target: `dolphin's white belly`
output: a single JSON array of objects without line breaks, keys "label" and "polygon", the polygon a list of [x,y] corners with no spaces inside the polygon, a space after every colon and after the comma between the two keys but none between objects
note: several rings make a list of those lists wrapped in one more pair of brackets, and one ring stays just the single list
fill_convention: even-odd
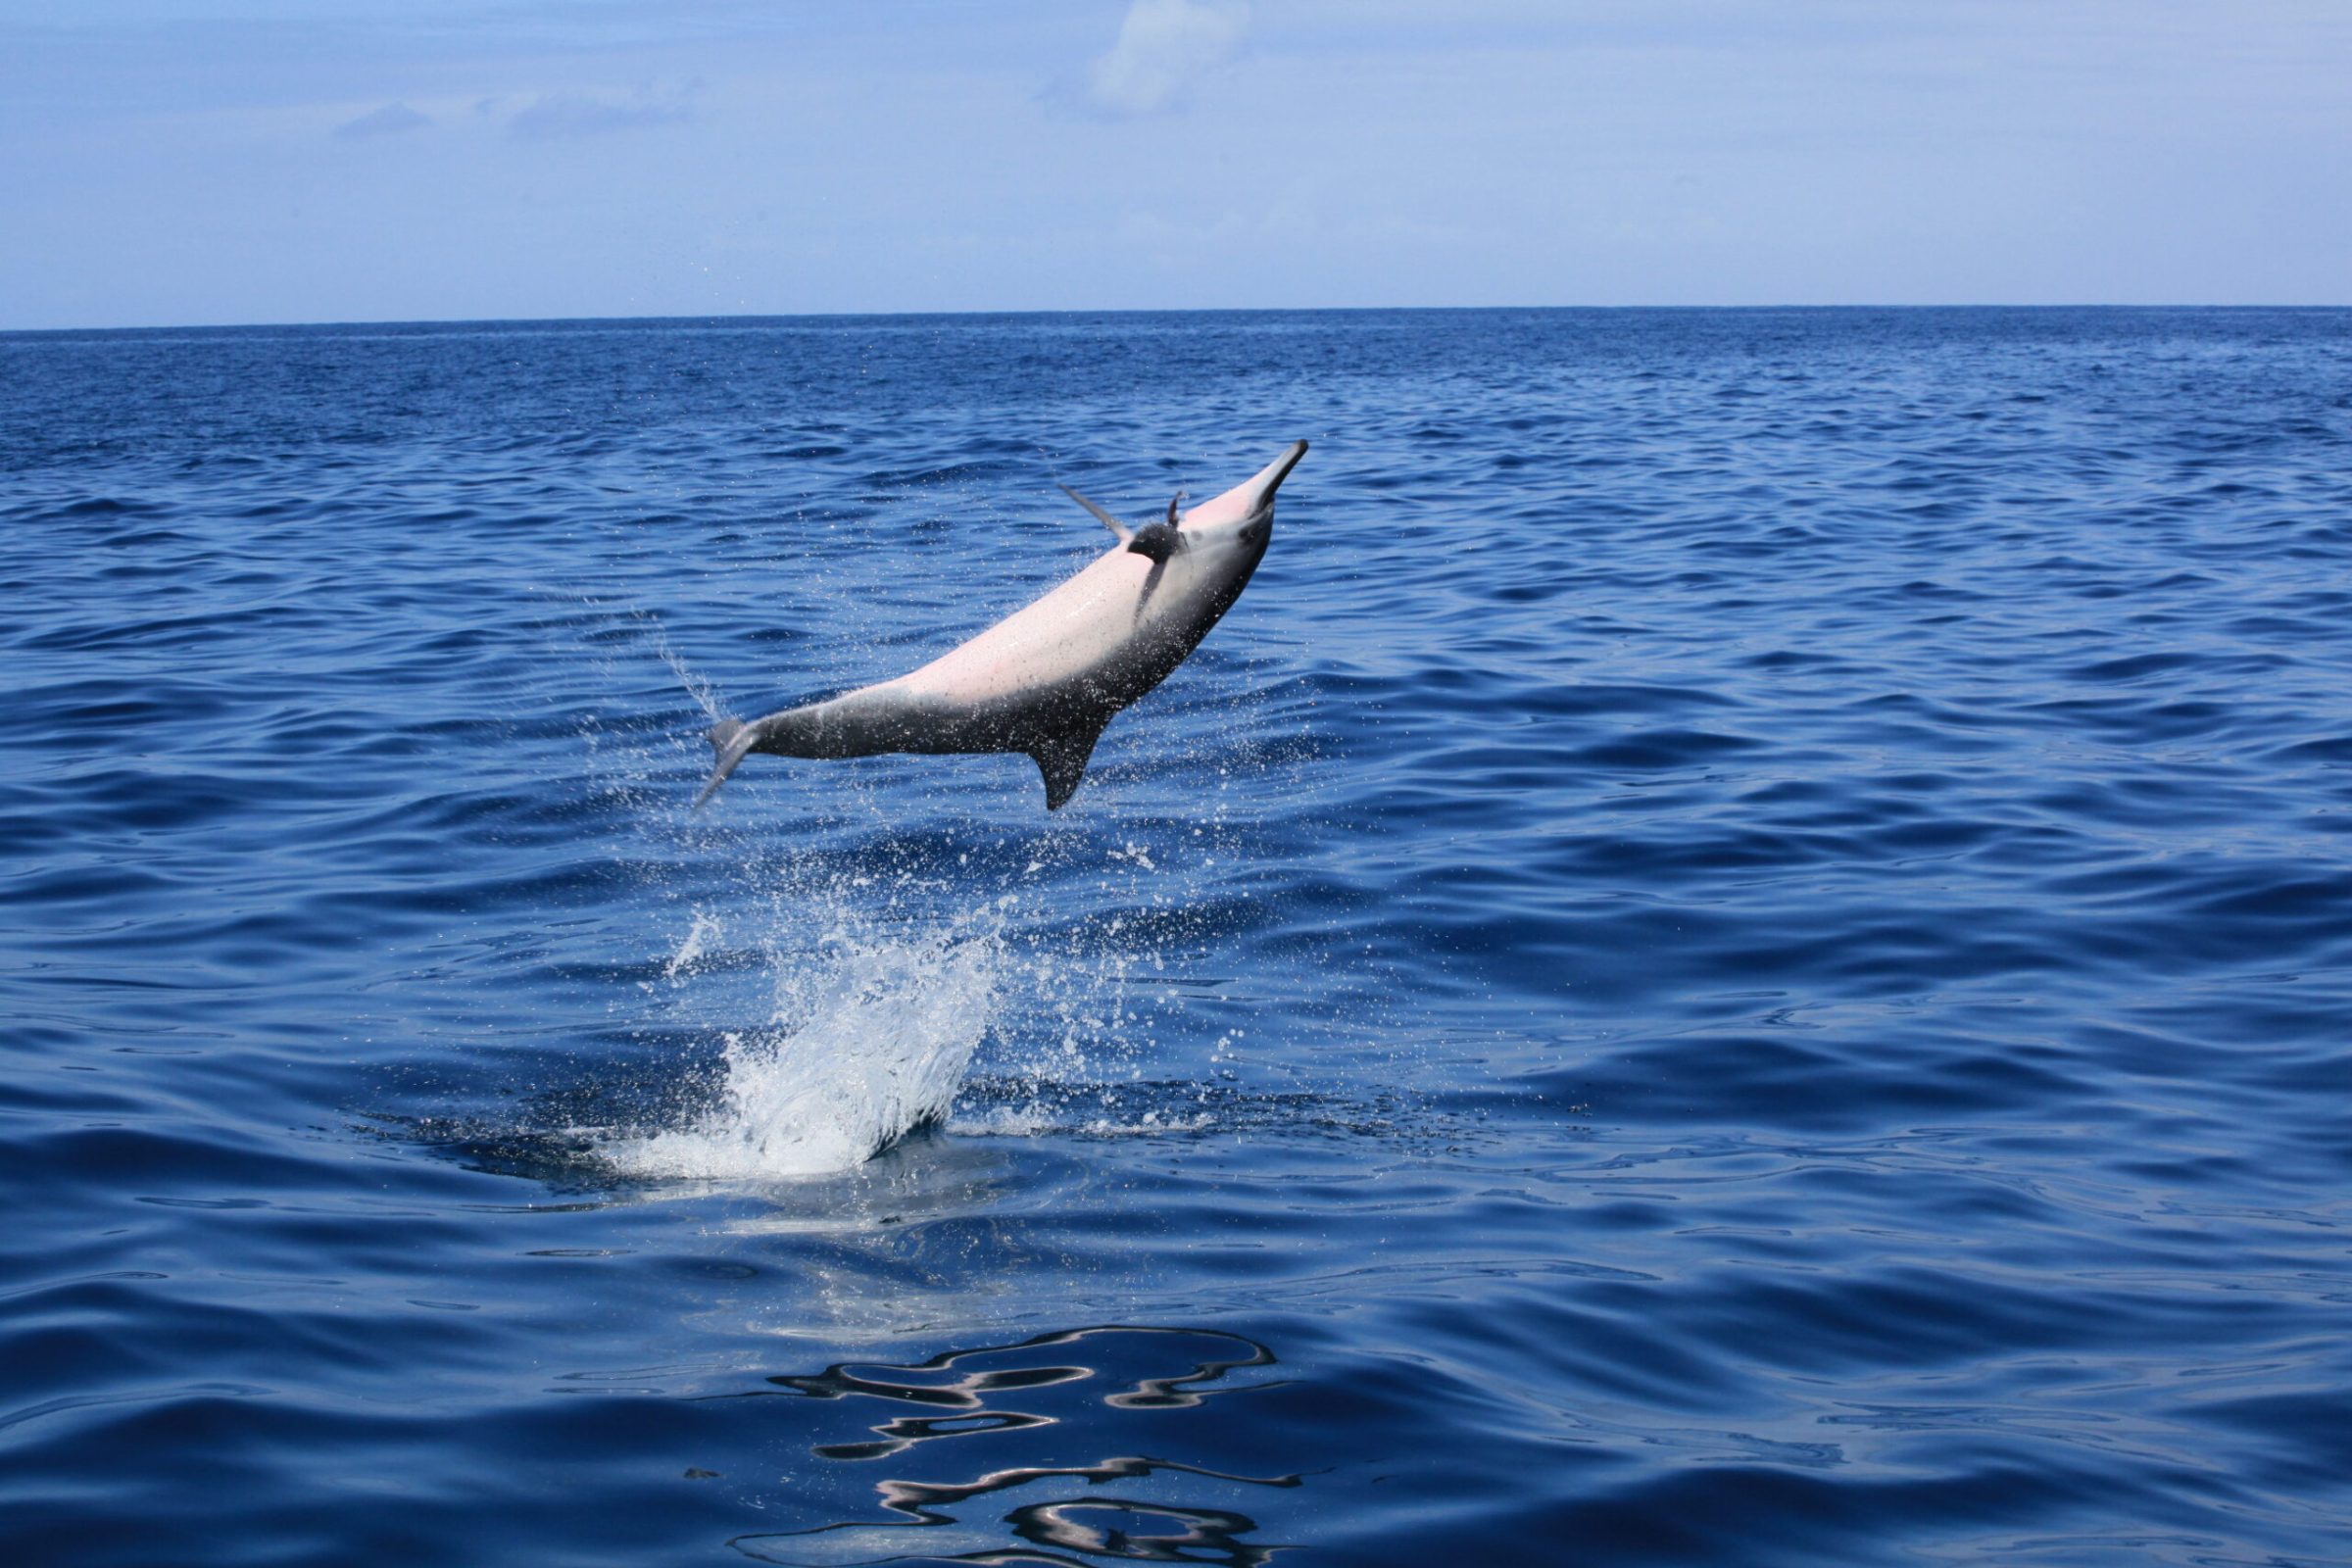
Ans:
[{"label": "dolphin's white belly", "polygon": [[1167,561],[1152,583],[1153,562],[1121,547],[1110,551],[1056,588],[953,651],[885,686],[906,694],[974,708],[1010,701],[1023,694],[1055,689],[1113,663],[1160,626],[1180,620],[1202,586],[1200,568],[1181,553]]}]

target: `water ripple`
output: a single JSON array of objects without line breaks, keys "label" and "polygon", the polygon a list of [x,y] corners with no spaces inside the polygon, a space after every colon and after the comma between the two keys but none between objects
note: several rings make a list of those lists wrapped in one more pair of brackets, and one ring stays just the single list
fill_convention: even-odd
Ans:
[{"label": "water ripple", "polygon": [[[2347,1537],[2352,1017],[2352,316],[2332,311],[1495,312],[570,323],[0,335],[0,1558],[44,1564],[469,1561],[1523,1562],[2334,1563]],[[1133,513],[1223,487],[1297,436],[1313,440],[1250,592],[1179,675],[1111,727],[1077,802],[1046,818],[1022,759],[760,760],[691,819],[709,721],[894,673],[1032,596],[1099,548],[1057,479]]]}]

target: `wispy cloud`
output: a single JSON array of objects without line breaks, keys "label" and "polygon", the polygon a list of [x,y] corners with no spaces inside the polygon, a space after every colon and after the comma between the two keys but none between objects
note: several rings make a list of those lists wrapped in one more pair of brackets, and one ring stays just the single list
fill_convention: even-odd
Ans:
[{"label": "wispy cloud", "polygon": [[1196,80],[1236,57],[1250,23],[1248,6],[1223,0],[1133,0],[1112,48],[1087,65],[1078,96],[1087,107],[1109,116],[1128,118],[1164,113],[1176,107]]},{"label": "wispy cloud", "polygon": [[404,103],[394,102],[337,125],[333,133],[337,138],[352,141],[367,140],[401,134],[428,127],[434,123],[432,120]]},{"label": "wispy cloud", "polygon": [[691,120],[690,87],[659,92],[642,89],[626,96],[565,91],[539,95],[514,113],[507,122],[510,133],[523,139],[550,139],[599,135],[681,123]]}]

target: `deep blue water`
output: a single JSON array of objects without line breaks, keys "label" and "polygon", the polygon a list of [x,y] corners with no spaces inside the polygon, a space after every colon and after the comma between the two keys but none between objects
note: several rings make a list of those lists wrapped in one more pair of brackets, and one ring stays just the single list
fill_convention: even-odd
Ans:
[{"label": "deep blue water", "polygon": [[[1812,311],[1271,314],[368,327],[0,336],[0,1560],[11,1564],[817,1563],[2324,1563],[2352,1548],[2352,312]],[[1060,578],[1104,543],[1056,479],[1138,514],[1234,483],[1305,436],[1259,576],[1199,655],[1111,728],[1073,806],[1051,818],[1024,759],[752,760],[700,817],[702,701],[744,714],[912,666]]]}]

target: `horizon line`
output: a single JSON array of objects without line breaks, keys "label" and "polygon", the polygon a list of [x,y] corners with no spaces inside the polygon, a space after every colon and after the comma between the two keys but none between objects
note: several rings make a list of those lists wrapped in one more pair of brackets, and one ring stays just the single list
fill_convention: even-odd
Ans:
[{"label": "horizon line", "polygon": [[2326,312],[2352,309],[2352,302],[2118,303],[2114,302],[1904,302],[1695,304],[1575,304],[1042,308],[888,311],[737,312],[712,314],[312,319],[50,326],[0,326],[0,337],[64,336],[82,334],[549,326],[595,326],[875,320],[939,320],[994,318],[1069,317],[1685,312],[1716,314],[1882,311],[2146,312],[2239,311]]}]

